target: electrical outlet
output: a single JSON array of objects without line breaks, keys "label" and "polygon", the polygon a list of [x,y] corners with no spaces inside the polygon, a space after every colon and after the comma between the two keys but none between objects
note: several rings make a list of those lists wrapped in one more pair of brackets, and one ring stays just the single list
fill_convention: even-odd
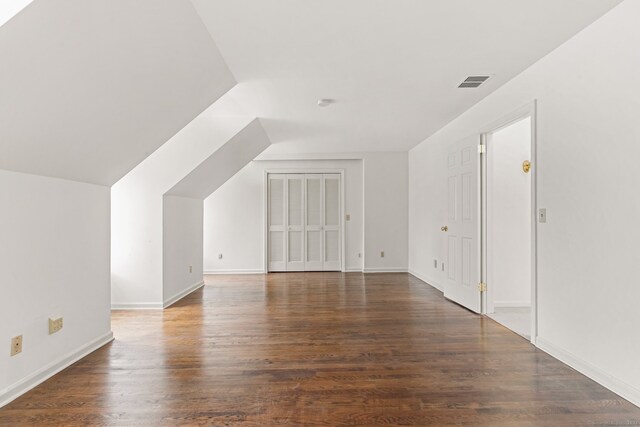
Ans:
[{"label": "electrical outlet", "polygon": [[361,253],[358,253],[358,258],[361,258]]},{"label": "electrical outlet", "polygon": [[380,253],[380,257],[383,258],[385,257],[385,255],[384,251],[381,251]]},{"label": "electrical outlet", "polygon": [[346,221],[350,221],[350,214],[346,214]]},{"label": "electrical outlet", "polygon": [[218,255],[218,259],[222,259],[223,258],[223,254],[221,253],[219,254]]},{"label": "electrical outlet", "polygon": [[49,326],[49,335],[53,334],[59,331],[63,328],[63,317],[59,316],[61,317],[53,317],[49,318],[48,324]]},{"label": "electrical outlet", "polygon": [[189,269],[189,273],[192,273],[192,267],[190,264]]},{"label": "electrical outlet", "polygon": [[9,355],[14,356],[22,352],[22,335],[18,335],[20,336],[13,337],[11,340],[11,351]]},{"label": "electrical outlet", "polygon": [[441,270],[444,271],[445,271],[445,264],[443,263],[441,263]]},{"label": "electrical outlet", "polygon": [[438,266],[438,262],[437,259],[434,259],[434,268],[438,269],[437,268]]}]

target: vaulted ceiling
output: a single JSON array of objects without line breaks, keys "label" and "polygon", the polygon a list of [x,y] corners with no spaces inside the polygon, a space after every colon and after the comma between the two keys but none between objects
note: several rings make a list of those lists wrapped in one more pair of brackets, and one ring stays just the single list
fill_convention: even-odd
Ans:
[{"label": "vaulted ceiling", "polygon": [[[344,152],[410,149],[613,7],[621,0],[141,0],[127,1],[99,0],[7,0],[0,7],[0,168],[107,185],[114,183],[227,92],[218,114],[243,114],[259,118],[272,144],[267,152]],[[478,89],[457,89],[457,85],[469,74],[491,75],[490,79]],[[318,98],[330,98],[336,101],[327,107],[317,107]]]},{"label": "vaulted ceiling", "polygon": [[[423,140],[616,5],[618,0],[253,0],[192,0],[239,84],[231,93],[246,111],[260,118],[273,144],[268,151],[299,152],[381,150],[407,150]],[[491,75],[490,79],[478,89],[457,89],[458,85],[467,75]],[[319,98],[335,98],[335,104],[320,109],[316,104]]]}]

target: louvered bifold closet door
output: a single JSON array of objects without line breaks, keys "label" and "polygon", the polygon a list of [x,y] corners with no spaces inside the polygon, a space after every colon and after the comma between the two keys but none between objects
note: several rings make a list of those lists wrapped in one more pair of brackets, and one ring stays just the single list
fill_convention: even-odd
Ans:
[{"label": "louvered bifold closet door", "polygon": [[323,217],[324,248],[323,255],[323,270],[328,271],[341,271],[341,204],[341,186],[340,175],[334,174],[325,174],[323,177],[323,192],[324,196]]},{"label": "louvered bifold closet door", "polygon": [[267,214],[268,218],[268,251],[269,258],[268,267],[269,271],[286,271],[286,194],[285,189],[286,179],[286,175],[278,174],[270,174],[268,178],[268,210]]},{"label": "louvered bifold closet door", "polygon": [[306,248],[305,263],[305,271],[321,271],[324,269],[323,262],[324,243],[323,226],[323,174],[306,174],[305,179],[306,200],[305,225]]},{"label": "louvered bifold closet door", "polygon": [[286,177],[287,199],[287,260],[286,271],[305,271],[304,252],[304,179],[304,175],[300,174],[291,174]]}]

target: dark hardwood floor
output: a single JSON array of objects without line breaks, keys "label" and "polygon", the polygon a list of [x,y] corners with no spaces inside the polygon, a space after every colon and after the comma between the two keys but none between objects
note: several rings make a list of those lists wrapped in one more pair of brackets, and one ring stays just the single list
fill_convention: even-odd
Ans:
[{"label": "dark hardwood floor", "polygon": [[114,311],[113,329],[117,339],[0,410],[0,426],[86,425],[244,425],[248,426],[437,425],[536,425],[559,426],[584,425],[640,425],[640,409],[530,345],[527,341],[491,320],[473,314],[443,298],[442,294],[408,274],[291,273],[287,274],[206,277],[207,286],[163,311]]}]

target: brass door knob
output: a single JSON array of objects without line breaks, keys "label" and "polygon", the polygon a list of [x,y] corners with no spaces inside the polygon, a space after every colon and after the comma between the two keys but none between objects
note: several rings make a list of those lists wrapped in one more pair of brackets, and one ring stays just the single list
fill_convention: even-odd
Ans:
[{"label": "brass door knob", "polygon": [[441,231],[446,232],[448,231],[448,226],[442,226],[441,229]]}]

